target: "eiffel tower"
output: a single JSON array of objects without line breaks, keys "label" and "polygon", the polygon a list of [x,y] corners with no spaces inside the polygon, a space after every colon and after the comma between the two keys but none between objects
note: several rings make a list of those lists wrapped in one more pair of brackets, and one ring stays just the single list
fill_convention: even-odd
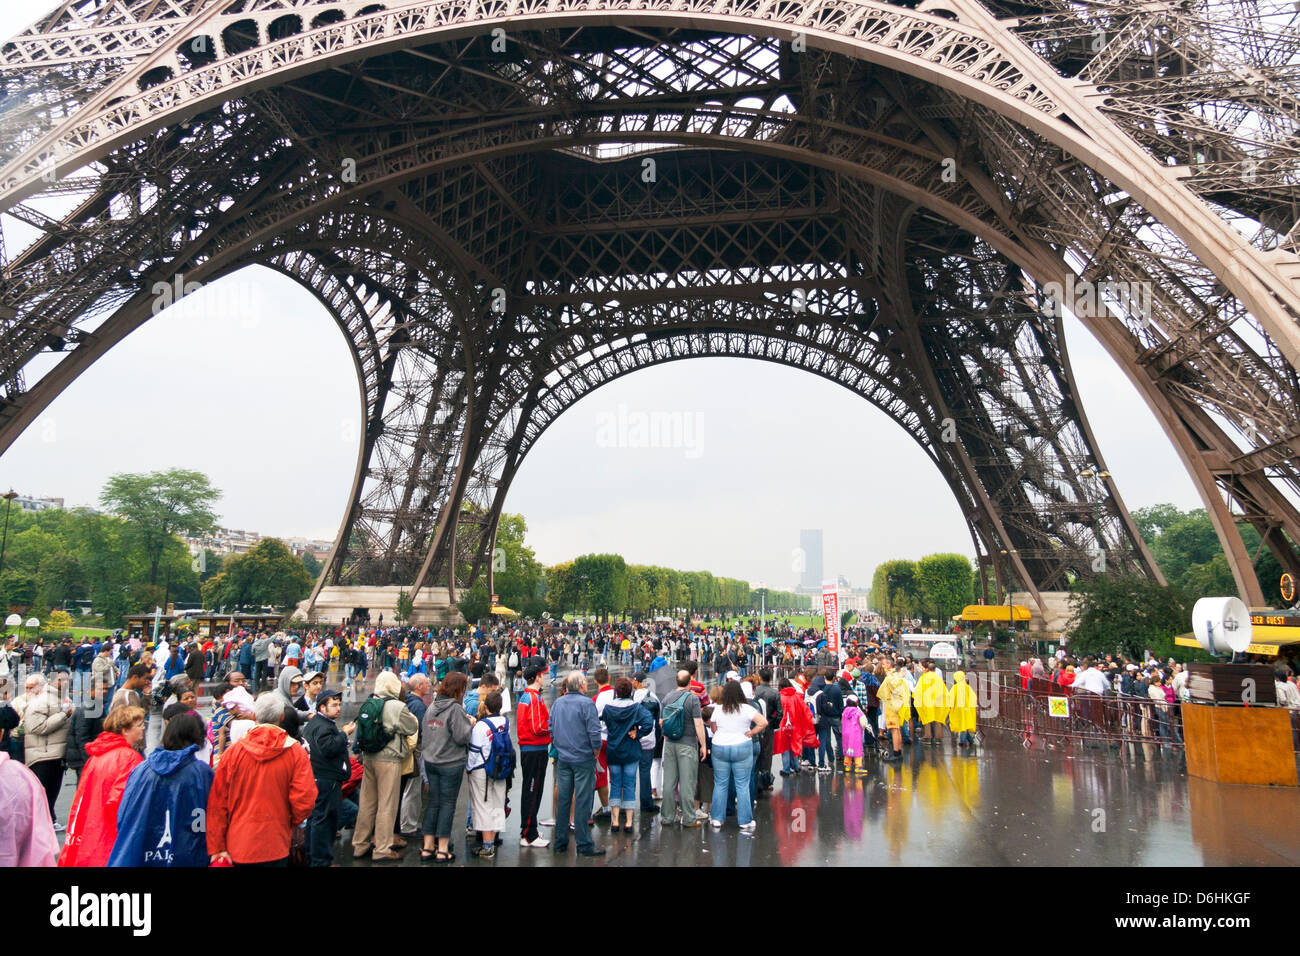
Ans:
[{"label": "eiffel tower", "polygon": [[1214,522],[1243,600],[1265,601],[1237,525],[1249,522],[1285,569],[1300,573],[1300,434],[1297,430],[1300,289],[1300,16],[1291,0],[381,0],[66,0],[0,50],[0,391],[0,452],[83,370],[158,311],[160,297],[260,264],[311,289],[350,341],[365,417],[338,536],[306,609],[332,618],[349,603],[383,606],[405,587],[429,619],[478,578],[492,582],[495,529],[516,469],[548,424],[593,388],[656,363],[705,356],[747,357],[801,368],[851,389],[904,427],[947,480],[966,520],[978,559],[1043,617],[1073,579],[1115,570],[1163,579],[1111,480],[1080,403],[1061,329],[1066,310],[1077,316],[1135,385],[1179,453]]}]

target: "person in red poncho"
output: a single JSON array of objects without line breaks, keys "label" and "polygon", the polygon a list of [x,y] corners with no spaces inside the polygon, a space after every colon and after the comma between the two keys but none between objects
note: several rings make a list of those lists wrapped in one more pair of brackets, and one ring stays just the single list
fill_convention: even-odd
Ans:
[{"label": "person in red poncho", "polygon": [[781,754],[783,758],[782,776],[788,776],[799,771],[801,751],[810,745],[816,746],[817,739],[810,710],[804,700],[804,692],[791,680],[781,690],[782,723],[774,738],[774,754]]},{"label": "person in red poncho", "polygon": [[117,834],[117,813],[130,772],[144,759],[138,750],[145,734],[145,711],[139,707],[123,706],[113,710],[105,717],[102,732],[84,748],[88,758],[79,781],[69,816],[66,842],[57,862],[60,867],[104,867],[110,857]]}]

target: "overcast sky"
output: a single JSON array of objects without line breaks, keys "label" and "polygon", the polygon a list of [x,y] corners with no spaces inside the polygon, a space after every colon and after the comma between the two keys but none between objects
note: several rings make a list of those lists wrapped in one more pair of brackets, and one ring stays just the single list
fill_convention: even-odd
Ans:
[{"label": "overcast sky", "polygon": [[[948,550],[973,555],[971,540],[949,488],[913,441],[888,417],[838,385],[804,372],[763,362],[701,358],[644,370],[603,387],[580,401],[550,427],[520,468],[505,506],[529,521],[529,542],[547,565],[590,551],[617,551],[633,562],[703,570],[788,589],[798,582],[791,559],[801,527],[824,529],[825,570],[867,587],[874,567],[883,560]],[[214,284],[146,324],[76,380],[0,459],[0,484],[25,494],[64,497],[70,506],[94,503],[109,474],[181,467],[203,470],[224,493],[218,507],[223,525],[268,534],[332,539],[344,508],[357,452],[360,410],[356,378],[343,336],[314,297],[292,281],[258,267]],[[1201,506],[1192,484],[1146,405],[1104,351],[1078,323],[1068,320],[1067,339],[1082,397],[1106,462],[1130,508],[1167,501],[1184,508]],[[676,448],[629,448],[639,416],[654,414],[680,431]],[[54,5],[48,0],[6,0],[0,7],[0,36],[10,37]]]}]

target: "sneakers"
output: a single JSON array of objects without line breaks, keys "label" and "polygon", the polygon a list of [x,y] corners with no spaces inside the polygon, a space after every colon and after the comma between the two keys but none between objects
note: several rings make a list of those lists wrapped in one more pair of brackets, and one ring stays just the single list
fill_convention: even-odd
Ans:
[{"label": "sneakers", "polygon": [[815,769],[819,773],[829,773],[833,771],[833,767],[826,765],[820,765]]},{"label": "sneakers", "polygon": [[537,848],[547,848],[550,844],[550,840],[540,837],[530,841],[526,839],[521,839],[520,844],[521,847]]},{"label": "sneakers", "polygon": [[57,821],[53,823],[53,831],[57,833],[66,832],[66,828],[64,824]]},{"label": "sneakers", "polygon": [[711,825],[714,830],[720,830],[723,824],[722,821],[715,820],[711,820]]},{"label": "sneakers", "polygon": [[739,829],[743,834],[751,835],[755,833],[756,829],[756,821],[752,821],[749,823],[740,825]]},{"label": "sneakers", "polygon": [[556,822],[553,818],[549,820],[538,820],[538,827],[554,827]]},{"label": "sneakers", "polygon": [[696,812],[696,821],[703,822],[710,819],[709,812],[702,809]]}]

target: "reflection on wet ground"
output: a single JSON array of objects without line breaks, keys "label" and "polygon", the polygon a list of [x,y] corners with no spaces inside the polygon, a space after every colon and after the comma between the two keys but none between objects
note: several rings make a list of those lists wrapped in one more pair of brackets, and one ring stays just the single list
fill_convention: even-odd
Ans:
[{"label": "reflection on wet ground", "polygon": [[[657,816],[638,817],[635,833],[610,835],[606,824],[595,824],[595,841],[609,852],[597,860],[576,859],[577,865],[697,866],[701,865],[864,866],[884,864],[922,865],[1247,866],[1300,864],[1300,798],[1294,790],[1219,785],[1185,776],[1176,758],[1132,761],[1107,753],[1072,756],[993,740],[974,755],[952,752],[950,742],[935,750],[906,751],[901,764],[871,763],[865,776],[801,774],[777,780],[775,791],[758,801],[756,835],[740,835],[733,816],[722,830],[662,827]],[[576,864],[572,843],[563,860],[547,850],[520,848],[516,818],[494,863],[469,863],[476,866]],[[454,833],[458,866],[466,861],[463,829]],[[340,843],[338,860],[351,866],[350,848]],[[401,865],[421,865],[413,846]]]},{"label": "reflection on wet ground", "polygon": [[[1150,745],[1121,752],[1103,749],[1024,747],[1018,737],[993,733],[975,753],[957,750],[949,739],[940,748],[906,748],[901,764],[886,764],[869,757],[865,776],[802,773],[790,778],[776,777],[775,791],[759,799],[755,812],[758,829],[753,836],[741,835],[732,816],[722,830],[662,827],[657,816],[637,814],[635,832],[610,835],[607,823],[596,822],[595,842],[609,851],[600,859],[575,858],[574,841],[562,859],[547,849],[520,848],[518,814],[512,812],[501,849],[493,863],[467,857],[463,826],[452,831],[457,866],[637,865],[641,866],[758,865],[808,866],[881,865],[1283,866],[1300,864],[1300,794],[1294,789],[1222,785],[1186,776],[1183,758]],[[69,772],[58,799],[58,819],[66,821],[76,777]],[[336,859],[344,866],[372,864],[352,859],[349,829],[336,846]],[[420,866],[417,838],[405,851],[399,866]],[[469,792],[462,786],[456,820],[464,820]],[[512,805],[518,804],[521,779],[517,773],[510,792]],[[554,816],[549,796],[541,814],[546,820]],[[344,720],[351,718],[359,703],[345,705]],[[544,792],[552,793],[550,767]]]}]

